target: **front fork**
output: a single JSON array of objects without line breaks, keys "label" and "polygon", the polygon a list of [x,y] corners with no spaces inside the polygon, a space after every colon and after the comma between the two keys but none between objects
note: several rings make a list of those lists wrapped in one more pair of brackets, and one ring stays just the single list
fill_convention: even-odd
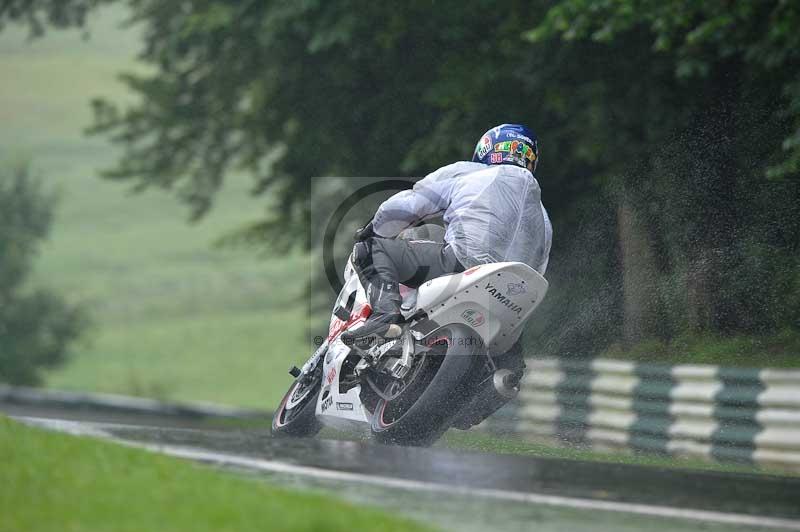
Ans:
[{"label": "front fork", "polygon": [[327,351],[328,345],[328,341],[326,338],[322,343],[306,362],[304,364],[300,370],[293,368],[290,370],[290,374],[296,378],[304,378],[313,374],[319,364],[320,361]]}]

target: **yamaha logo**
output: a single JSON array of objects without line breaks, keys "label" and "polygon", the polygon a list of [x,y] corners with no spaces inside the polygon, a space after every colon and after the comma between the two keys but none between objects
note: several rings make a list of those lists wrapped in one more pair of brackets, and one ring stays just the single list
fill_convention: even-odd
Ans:
[{"label": "yamaha logo", "polygon": [[513,302],[510,298],[502,294],[500,289],[496,287],[490,283],[487,283],[485,287],[485,291],[492,296],[496,300],[510,310],[520,316],[522,312],[522,307]]}]

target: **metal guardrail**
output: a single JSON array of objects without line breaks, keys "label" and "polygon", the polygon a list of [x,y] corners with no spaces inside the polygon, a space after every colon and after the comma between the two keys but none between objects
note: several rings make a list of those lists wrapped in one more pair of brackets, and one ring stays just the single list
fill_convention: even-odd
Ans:
[{"label": "metal guardrail", "polygon": [[[701,457],[715,460],[764,464],[800,471],[800,370],[749,369],[699,365],[667,365],[611,360],[530,359],[519,397],[481,426],[485,429],[512,433],[530,439],[563,445],[579,445],[597,449],[645,451],[664,455]],[[0,385],[0,403],[30,407],[191,419],[269,419],[268,412],[201,403],[165,403],[157,400],[109,394],[87,393]]]},{"label": "metal guardrail", "polygon": [[529,361],[520,396],[494,424],[528,438],[564,444],[577,444],[600,449],[624,449],[676,456],[702,457],[716,460],[755,463],[800,470],[800,370],[730,368],[706,365],[667,365],[603,359],[572,360],[568,359],[534,359]]}]

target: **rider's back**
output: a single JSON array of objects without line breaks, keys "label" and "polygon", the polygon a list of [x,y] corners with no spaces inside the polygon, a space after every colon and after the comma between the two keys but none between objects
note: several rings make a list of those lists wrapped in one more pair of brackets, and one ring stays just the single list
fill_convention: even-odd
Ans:
[{"label": "rider's back", "polygon": [[449,202],[444,214],[444,220],[447,225],[446,239],[453,247],[460,260],[467,268],[482,263],[512,261],[526,263],[543,274],[546,270],[553,230],[541,201],[541,192],[538,182],[528,170],[514,165],[487,165],[470,162],[458,162],[442,168],[419,182],[415,188],[435,187],[449,193]]},{"label": "rider's back", "polygon": [[383,237],[392,237],[416,222],[441,213],[447,226],[445,237],[463,266],[469,267],[492,262],[523,262],[544,275],[547,265],[552,235],[552,229],[546,212],[541,202],[541,191],[538,183],[529,170],[513,165],[488,165],[472,162],[458,162],[438,169],[415,184],[413,189],[398,193],[383,203],[376,213],[373,221],[376,234]]}]

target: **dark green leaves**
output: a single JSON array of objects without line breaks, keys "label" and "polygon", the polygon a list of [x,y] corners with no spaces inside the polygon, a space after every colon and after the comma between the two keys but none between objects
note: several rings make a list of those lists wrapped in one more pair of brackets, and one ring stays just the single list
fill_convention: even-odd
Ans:
[{"label": "dark green leaves", "polygon": [[85,326],[85,317],[81,310],[67,304],[54,294],[42,289],[31,289],[26,282],[40,243],[47,234],[52,221],[53,197],[43,192],[39,181],[31,177],[28,166],[0,167],[0,381],[16,384],[32,384],[38,381],[40,368],[56,365],[64,360],[68,344],[74,340]]}]

